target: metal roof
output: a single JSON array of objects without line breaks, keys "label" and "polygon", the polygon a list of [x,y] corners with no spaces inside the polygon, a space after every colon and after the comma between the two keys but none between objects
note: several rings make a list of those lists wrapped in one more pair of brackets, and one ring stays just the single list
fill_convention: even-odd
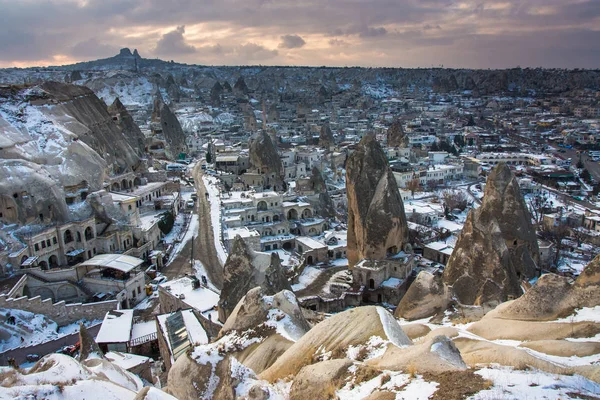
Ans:
[{"label": "metal roof", "polygon": [[140,265],[145,261],[136,257],[118,254],[101,254],[103,255],[98,255],[90,259],[79,264],[83,266],[92,266],[110,268],[118,270],[124,272],[124,273],[129,272]]}]

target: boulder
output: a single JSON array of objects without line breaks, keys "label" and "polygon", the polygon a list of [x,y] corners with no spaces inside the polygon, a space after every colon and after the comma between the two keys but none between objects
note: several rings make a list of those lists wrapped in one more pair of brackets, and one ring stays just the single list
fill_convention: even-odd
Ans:
[{"label": "boulder", "polygon": [[396,347],[410,346],[412,342],[402,330],[391,314],[381,307],[366,306],[351,309],[335,315],[321,322],[315,326],[280,356],[274,364],[260,374],[261,378],[273,382],[281,378],[291,375],[296,375],[304,366],[312,364],[321,356],[325,355],[331,358],[345,358],[348,347],[353,346],[365,345],[374,336],[378,337]]},{"label": "boulder", "polygon": [[431,373],[436,374],[451,371],[466,370],[467,366],[463,360],[461,354],[452,341],[452,340],[445,336],[436,336],[427,339],[421,343],[409,347],[401,348],[390,346],[385,353],[380,357],[367,361],[368,364],[379,369],[402,371],[413,370],[419,373]]},{"label": "boulder", "polygon": [[444,311],[450,302],[451,298],[451,292],[443,282],[440,276],[436,276],[426,271],[421,271],[402,298],[396,310],[394,315],[399,318],[404,318],[408,320],[415,320],[432,316]]},{"label": "boulder", "polygon": [[337,359],[325,361],[303,367],[294,379],[290,391],[290,400],[297,399],[327,400],[331,398],[330,396],[334,395],[333,391],[344,383],[344,379],[348,373],[348,368],[354,363],[345,357],[341,359]]},{"label": "boulder", "polygon": [[475,305],[499,303],[522,295],[521,280],[536,276],[539,251],[535,230],[531,223],[531,217],[520,192],[517,180],[512,172],[506,164],[500,162],[489,175],[482,203],[479,208],[471,210],[443,274],[443,282],[452,287],[456,297],[462,304]]},{"label": "boulder", "polygon": [[388,254],[402,250],[403,244],[407,242],[408,236],[408,228],[402,200],[394,177],[389,165],[385,154],[378,143],[372,135],[366,135],[348,159],[346,167],[346,183],[348,202],[348,237],[347,252],[350,268],[363,259],[381,260],[386,258]]},{"label": "boulder", "polygon": [[234,240],[232,247],[224,266],[224,281],[219,300],[219,320],[224,323],[240,301],[250,289],[260,286],[264,289],[265,294],[272,295],[284,289],[291,290],[291,287],[285,275],[278,256],[274,254],[255,252],[249,249],[241,237],[237,236]]}]

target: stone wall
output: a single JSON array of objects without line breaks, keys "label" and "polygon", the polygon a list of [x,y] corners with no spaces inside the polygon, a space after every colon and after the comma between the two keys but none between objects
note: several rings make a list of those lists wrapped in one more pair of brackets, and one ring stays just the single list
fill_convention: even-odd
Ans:
[{"label": "stone wall", "polygon": [[22,310],[38,314],[42,314],[54,321],[60,326],[68,325],[81,319],[94,320],[102,320],[108,311],[118,309],[118,301],[114,300],[102,302],[84,304],[80,303],[67,304],[63,301],[58,302],[53,304],[51,299],[42,300],[39,296],[32,298],[23,297],[15,298],[10,298],[6,295],[0,295],[0,308],[9,308]]}]

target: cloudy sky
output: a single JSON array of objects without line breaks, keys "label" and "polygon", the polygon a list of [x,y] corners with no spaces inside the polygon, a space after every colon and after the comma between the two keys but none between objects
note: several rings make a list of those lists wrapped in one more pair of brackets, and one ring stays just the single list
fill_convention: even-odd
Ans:
[{"label": "cloudy sky", "polygon": [[122,47],[137,48],[142,56],[189,63],[217,65],[233,64],[423,67],[432,66],[490,68],[525,66],[600,68],[600,0],[257,0],[0,0],[0,67],[63,64],[112,56]]}]

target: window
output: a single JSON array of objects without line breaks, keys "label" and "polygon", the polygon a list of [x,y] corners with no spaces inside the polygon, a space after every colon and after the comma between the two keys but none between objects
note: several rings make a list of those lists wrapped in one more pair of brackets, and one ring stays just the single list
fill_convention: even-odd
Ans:
[{"label": "window", "polygon": [[128,210],[132,210],[132,206],[130,205],[128,205]]},{"label": "window", "polygon": [[47,239],[46,242],[47,247],[50,247],[51,246],[51,242],[50,239]]},{"label": "window", "polygon": [[53,237],[52,241],[55,246],[57,243],[57,238],[55,237]]},{"label": "window", "polygon": [[137,293],[140,294],[141,293],[141,289],[138,285],[137,289]]},{"label": "window", "polygon": [[42,248],[46,248],[46,242],[45,241],[41,241],[41,246]]},{"label": "window", "polygon": [[135,298],[136,297],[136,293],[135,290],[136,289],[132,290],[132,297]]},{"label": "window", "polygon": [[34,244],[34,247],[35,251],[39,251],[39,244],[35,243],[37,244]]}]

